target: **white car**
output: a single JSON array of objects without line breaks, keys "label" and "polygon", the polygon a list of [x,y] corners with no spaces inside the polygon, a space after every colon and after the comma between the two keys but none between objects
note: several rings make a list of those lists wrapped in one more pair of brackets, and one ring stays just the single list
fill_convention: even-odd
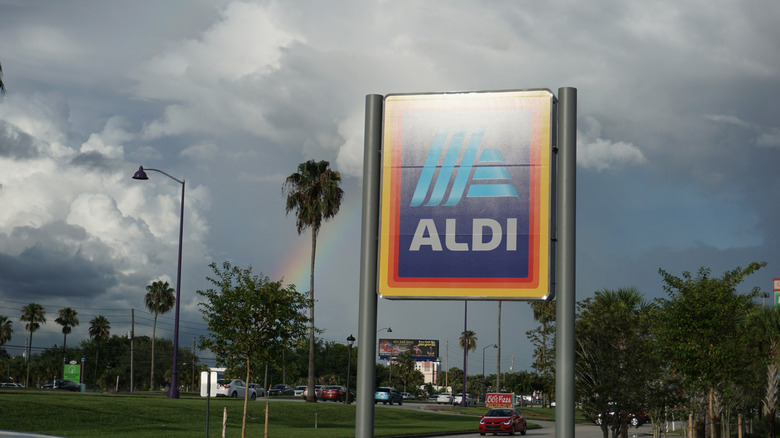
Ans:
[{"label": "white car", "polygon": [[[467,393],[466,396],[466,406],[474,406],[476,403],[476,399],[471,396],[471,395]],[[462,404],[462,394],[458,394],[453,397],[452,404],[458,406]]]},{"label": "white car", "polygon": [[216,387],[216,396],[224,396],[233,398],[244,397],[248,390],[248,395],[249,399],[254,400],[258,397],[255,390],[247,387],[244,381],[239,379],[218,379]]},{"label": "white car", "polygon": [[300,386],[296,386],[294,389],[294,396],[299,396],[297,397],[303,396],[304,392],[307,388],[307,386],[306,385],[302,385]]},{"label": "white car", "polygon": [[436,400],[437,405],[438,404],[451,404],[453,400],[453,397],[451,393],[443,393],[439,394]]}]

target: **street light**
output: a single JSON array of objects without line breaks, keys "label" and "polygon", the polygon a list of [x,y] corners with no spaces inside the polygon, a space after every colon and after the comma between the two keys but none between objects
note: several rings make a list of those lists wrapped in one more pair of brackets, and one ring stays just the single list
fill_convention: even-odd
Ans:
[{"label": "street light", "polygon": [[349,348],[348,365],[346,385],[346,391],[345,404],[349,404],[350,386],[351,362],[351,353],[353,345],[355,339],[351,333],[347,339]]},{"label": "street light", "polygon": [[482,371],[483,391],[483,396],[486,396],[485,383],[485,375],[484,368],[485,368],[484,364],[485,358],[485,350],[488,348],[497,348],[499,347],[495,344],[491,345],[489,345],[483,348],[482,367]]},{"label": "street light", "polygon": [[156,171],[164,175],[181,184],[182,188],[180,218],[177,277],[175,303],[175,318],[173,344],[173,359],[171,377],[171,384],[167,396],[170,398],[179,398],[178,380],[178,372],[177,368],[178,362],[178,346],[180,303],[181,272],[182,260],[182,244],[184,216],[184,204],[185,182],[174,177],[163,171],[156,169],[145,169],[140,165],[138,171],[133,175],[132,179],[143,180],[149,179],[145,171]]}]

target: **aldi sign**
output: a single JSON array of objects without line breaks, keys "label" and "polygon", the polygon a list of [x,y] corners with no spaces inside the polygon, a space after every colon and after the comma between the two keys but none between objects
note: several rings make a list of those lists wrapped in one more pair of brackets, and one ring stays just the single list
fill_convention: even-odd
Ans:
[{"label": "aldi sign", "polygon": [[554,96],[549,90],[407,95],[390,95],[385,98],[382,161],[378,291],[385,298],[459,299],[547,299],[550,288],[550,218],[552,119]]}]

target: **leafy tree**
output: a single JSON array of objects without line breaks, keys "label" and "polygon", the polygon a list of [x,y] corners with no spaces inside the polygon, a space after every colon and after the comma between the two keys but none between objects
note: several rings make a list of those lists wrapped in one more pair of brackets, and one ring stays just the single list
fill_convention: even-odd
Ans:
[{"label": "leafy tree", "polygon": [[576,373],[579,392],[586,415],[600,414],[603,436],[607,438],[611,427],[614,437],[626,435],[630,413],[644,411],[641,401],[645,381],[654,379],[657,374],[655,365],[648,360],[651,342],[650,327],[650,307],[635,288],[624,289],[596,291],[594,297],[581,301],[576,326]]},{"label": "leafy tree", "polygon": [[776,438],[775,423],[778,401],[778,347],[780,343],[780,312],[760,308],[755,311],[750,320],[750,326],[756,338],[756,343],[763,358],[762,362],[765,366],[766,384],[762,403],[768,422],[768,438]]},{"label": "leafy tree", "polygon": [[98,315],[90,321],[89,334],[90,338],[96,343],[95,376],[95,383],[97,386],[98,380],[98,360],[101,340],[102,341],[108,338],[110,334],[110,323],[103,315]]},{"label": "leafy tree", "polygon": [[148,310],[154,314],[153,327],[153,333],[151,341],[151,355],[150,378],[150,389],[154,390],[156,386],[154,377],[155,359],[154,355],[156,334],[156,326],[158,315],[167,313],[174,307],[175,301],[175,292],[166,281],[155,281],[146,286],[145,305]]},{"label": "leafy tree", "polygon": [[[754,262],[746,267],[725,272],[723,277],[711,278],[709,269],[702,267],[695,278],[688,272],[683,272],[681,279],[659,268],[669,300],[662,300],[664,311],[660,314],[663,319],[663,328],[659,334],[669,365],[680,378],[692,400],[705,399],[708,407],[705,413],[692,402],[691,407],[695,415],[697,437],[704,438],[707,423],[712,424],[711,433],[713,437],[720,435],[721,401],[728,402],[729,388],[746,377],[751,359],[746,351],[747,341],[746,319],[754,307],[752,300],[759,294],[757,289],[746,295],[736,293],[736,287],[746,277],[766,264]],[[710,421],[706,422],[705,416],[709,416]]]},{"label": "leafy tree", "polygon": [[312,244],[309,301],[309,313],[310,329],[309,334],[308,393],[307,402],[316,402],[314,387],[315,372],[314,345],[315,340],[314,311],[314,282],[316,245],[317,237],[322,221],[330,219],[338,213],[343,195],[343,191],[340,187],[341,179],[340,173],[329,168],[329,161],[309,161],[299,164],[297,172],[287,177],[282,189],[286,197],[286,214],[295,211],[297,231],[299,235],[308,228],[312,228]]},{"label": "leafy tree", "polygon": [[[305,296],[297,292],[293,285],[283,286],[281,282],[272,282],[268,278],[254,275],[251,268],[243,269],[225,262],[220,270],[215,263],[209,264],[215,276],[206,279],[215,287],[196,292],[207,300],[198,304],[208,324],[210,338],[200,337],[200,348],[210,350],[216,354],[218,362],[232,368],[243,364],[246,368],[246,382],[250,382],[252,362],[278,363],[282,351],[288,350],[305,336],[308,320],[303,312],[307,305]],[[245,435],[248,393],[245,397],[241,437]]]},{"label": "leafy tree", "polygon": [[3,315],[0,315],[0,346],[4,345],[6,342],[10,341],[13,333],[13,324],[11,319]]},{"label": "leafy tree", "polygon": [[30,332],[29,347],[27,354],[27,374],[24,386],[29,387],[30,361],[30,354],[32,347],[32,334],[40,328],[41,324],[45,324],[46,320],[44,307],[39,304],[33,302],[23,307],[22,312],[21,321],[26,322],[25,329]]}]

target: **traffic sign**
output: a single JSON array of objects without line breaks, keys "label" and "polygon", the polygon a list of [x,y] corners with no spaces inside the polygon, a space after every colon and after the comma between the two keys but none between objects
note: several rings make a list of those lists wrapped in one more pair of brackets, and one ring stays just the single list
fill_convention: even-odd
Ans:
[{"label": "traffic sign", "polygon": [[412,299],[547,299],[550,292],[550,228],[551,160],[554,96],[550,90],[401,95],[385,96],[382,157],[378,291],[385,298]]}]

